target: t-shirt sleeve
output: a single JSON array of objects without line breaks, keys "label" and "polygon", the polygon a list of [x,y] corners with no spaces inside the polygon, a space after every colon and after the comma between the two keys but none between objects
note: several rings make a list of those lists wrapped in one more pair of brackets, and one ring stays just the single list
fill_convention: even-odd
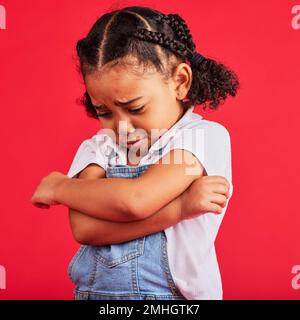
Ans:
[{"label": "t-shirt sleeve", "polygon": [[67,176],[71,178],[75,177],[77,178],[78,173],[79,173],[88,165],[92,163],[94,163],[100,166],[105,170],[106,170],[107,165],[105,156],[97,149],[97,146],[94,140],[95,139],[87,139],[82,142],[77,151],[71,165],[67,174]]},{"label": "t-shirt sleeve", "polygon": [[[172,139],[162,153],[161,157],[173,149],[183,149],[191,152],[201,164],[207,175],[213,175],[224,176],[230,184],[230,197],[233,190],[231,164],[231,145],[229,133],[225,127],[217,122],[207,121],[184,128],[176,135]],[[192,164],[190,164],[187,169],[186,174],[195,174],[194,168]]]},{"label": "t-shirt sleeve", "polygon": [[[189,128],[182,129],[179,134],[175,136],[173,140],[164,151],[163,155],[173,149],[184,149],[190,151],[200,162],[208,175],[224,176],[226,178],[230,185],[229,197],[225,207],[222,209],[222,213],[218,214],[208,212],[193,219],[184,220],[178,224],[180,225],[187,226],[191,231],[196,231],[199,242],[203,238],[204,243],[213,243],[216,237],[220,225],[226,210],[233,191],[231,167],[231,147],[229,134],[226,128],[222,125],[216,122],[210,121],[202,122],[198,125],[194,125]],[[192,168],[189,174],[194,174]],[[191,228],[190,222],[194,226]]]}]

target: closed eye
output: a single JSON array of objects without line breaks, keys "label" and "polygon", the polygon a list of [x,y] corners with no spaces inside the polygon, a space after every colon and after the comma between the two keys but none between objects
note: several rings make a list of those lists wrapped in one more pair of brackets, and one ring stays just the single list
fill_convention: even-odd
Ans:
[{"label": "closed eye", "polygon": [[128,111],[132,113],[137,113],[144,109],[144,106],[141,107],[136,109],[129,109]]},{"label": "closed eye", "polygon": [[[145,106],[141,106],[141,107],[134,109],[128,109],[128,113],[129,112],[133,114],[136,114],[143,110]],[[100,114],[98,113],[99,118],[100,117],[109,117],[111,114],[111,112],[108,112]]]}]

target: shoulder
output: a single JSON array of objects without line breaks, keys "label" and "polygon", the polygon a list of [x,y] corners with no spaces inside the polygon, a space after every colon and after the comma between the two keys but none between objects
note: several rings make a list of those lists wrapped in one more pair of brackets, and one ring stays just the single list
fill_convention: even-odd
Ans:
[{"label": "shoulder", "polygon": [[105,134],[99,134],[97,133],[91,137],[82,141],[78,148],[74,157],[71,165],[67,174],[70,178],[76,176],[79,172],[92,163],[98,164],[100,166],[106,171],[107,167],[107,159],[106,155],[109,148],[106,146],[111,145],[110,137]]},{"label": "shoulder", "polygon": [[183,146],[188,145],[193,146],[194,149],[205,148],[206,152],[213,150],[229,150],[230,148],[230,136],[229,132],[225,126],[217,122],[204,119],[199,115],[194,113],[190,118],[188,122],[178,128],[173,135],[172,139],[170,139],[170,143],[178,144]]},{"label": "shoulder", "polygon": [[78,149],[78,153],[80,151],[84,151],[90,153],[94,153],[98,155],[108,155],[110,149],[113,149],[114,145],[112,138],[107,134],[105,133],[99,133],[100,131],[99,132],[88,139],[85,139],[80,145]]},{"label": "shoulder", "polygon": [[231,178],[231,148],[230,135],[226,127],[218,122],[206,120],[197,114],[193,114],[188,121],[178,128],[170,140],[166,149],[166,152],[174,148],[180,148],[188,150],[196,156],[205,169],[208,175],[222,175]]},{"label": "shoulder", "polygon": [[191,130],[189,131],[201,132],[201,131],[206,135],[206,139],[211,139],[215,137],[230,140],[230,136],[229,132],[225,126],[218,122],[204,119],[201,115],[194,113],[193,113],[190,118],[188,122],[187,122],[182,126],[179,129],[177,133],[178,133],[180,137],[180,131],[187,131]]}]

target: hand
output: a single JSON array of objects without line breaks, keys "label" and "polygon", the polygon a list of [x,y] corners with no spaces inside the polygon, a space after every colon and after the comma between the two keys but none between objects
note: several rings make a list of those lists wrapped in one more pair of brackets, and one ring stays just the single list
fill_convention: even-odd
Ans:
[{"label": "hand", "polygon": [[55,205],[60,204],[56,201],[55,197],[55,193],[56,189],[64,179],[69,179],[69,177],[59,172],[55,171],[53,172],[52,172],[48,175],[44,177],[35,191],[31,199],[31,202],[36,206],[40,208],[46,208],[48,209],[51,205]]},{"label": "hand", "polygon": [[228,181],[224,177],[220,176],[202,176],[194,181],[181,195],[181,219],[183,220],[196,218],[198,216],[205,213],[210,212],[218,214],[222,213],[223,208],[226,206],[227,200],[229,196],[230,185]]}]

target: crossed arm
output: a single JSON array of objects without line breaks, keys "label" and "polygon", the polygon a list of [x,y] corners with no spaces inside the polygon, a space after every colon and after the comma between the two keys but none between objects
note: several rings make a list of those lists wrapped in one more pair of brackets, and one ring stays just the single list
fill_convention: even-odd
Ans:
[{"label": "crossed arm", "polygon": [[[94,179],[65,179],[56,189],[55,201],[68,207],[84,213],[92,217],[112,221],[134,221],[147,218],[155,213],[177,197],[189,187],[195,179],[199,178],[203,173],[203,169],[201,164],[193,154],[188,151],[180,149],[173,149],[156,163],[149,167],[149,169],[140,176],[134,179],[118,178]],[[182,164],[175,163],[179,159],[183,159]],[[187,172],[191,172],[191,166],[193,174],[187,174]]]},{"label": "crossed arm", "polygon": [[181,221],[181,202],[179,196],[167,205],[151,216],[142,220],[127,222],[114,222],[95,218],[84,214],[71,208],[69,210],[69,216],[70,224],[74,239],[81,244],[100,245],[119,243],[132,240],[140,237],[146,235],[161,231],[178,223]]},{"label": "crossed arm", "polygon": [[[181,211],[181,201],[180,194],[178,194],[165,205],[160,208],[153,214],[144,216],[140,213],[135,215],[140,219],[133,221],[110,221],[88,215],[70,207],[69,210],[69,216],[71,229],[75,240],[82,244],[99,245],[118,243],[135,239],[142,236],[158,232],[176,224],[182,220]],[[81,171],[78,178],[88,180],[101,179],[105,178],[105,171],[97,165],[91,164],[82,171]],[[193,165],[199,166],[198,169],[201,169],[199,162]],[[132,179],[123,179],[127,181]],[[194,178],[191,181],[195,180],[196,175]],[[114,194],[118,197],[118,193]],[[176,152],[183,152],[179,150]]]}]

